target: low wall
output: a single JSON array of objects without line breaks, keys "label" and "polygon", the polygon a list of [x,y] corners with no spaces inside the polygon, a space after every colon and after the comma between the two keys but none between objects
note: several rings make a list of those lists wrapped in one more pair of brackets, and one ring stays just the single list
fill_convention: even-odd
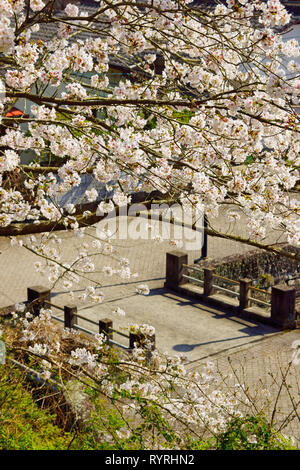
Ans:
[{"label": "low wall", "polygon": [[[214,267],[216,274],[227,277],[231,279],[250,278],[254,280],[253,285],[266,288],[279,283],[285,283],[290,278],[300,278],[300,262],[265,251],[259,250],[252,250],[244,254],[234,255],[218,259],[200,261],[196,266],[203,267]],[[287,245],[279,246],[286,251],[294,253],[300,253],[300,249]],[[293,285],[292,281],[289,285]]]}]

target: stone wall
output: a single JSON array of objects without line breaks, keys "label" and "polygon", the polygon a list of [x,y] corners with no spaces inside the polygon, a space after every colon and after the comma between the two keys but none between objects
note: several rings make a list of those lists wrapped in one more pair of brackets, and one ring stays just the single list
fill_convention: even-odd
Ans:
[{"label": "stone wall", "polygon": [[[280,283],[285,283],[292,278],[300,278],[300,263],[291,259],[261,250],[252,250],[244,254],[235,255],[213,260],[203,260],[196,264],[200,267],[208,266],[215,267],[217,274],[236,280],[247,277],[253,279],[253,285],[264,287],[268,287]],[[293,253],[300,253],[300,249],[289,245],[280,245],[280,248]],[[290,281],[289,286],[294,282]]]}]

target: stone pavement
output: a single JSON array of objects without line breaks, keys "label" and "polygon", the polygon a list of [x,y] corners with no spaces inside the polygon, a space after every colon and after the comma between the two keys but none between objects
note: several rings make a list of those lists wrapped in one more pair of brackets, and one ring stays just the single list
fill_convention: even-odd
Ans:
[{"label": "stone pavement", "polygon": [[[280,370],[289,364],[293,352],[292,343],[300,338],[298,330],[290,332],[281,332],[269,326],[242,319],[237,316],[202,304],[197,300],[188,298],[164,289],[165,267],[166,252],[175,250],[168,241],[158,242],[154,240],[130,239],[126,240],[120,239],[112,242],[119,253],[129,259],[132,271],[137,272],[138,276],[128,281],[121,280],[118,276],[104,277],[100,272],[105,265],[114,265],[107,256],[98,255],[94,260],[97,272],[89,277],[102,283],[101,289],[105,295],[105,301],[98,306],[77,302],[80,314],[96,321],[105,317],[111,318],[116,329],[125,330],[132,323],[145,323],[153,325],[156,330],[157,349],[170,354],[184,354],[188,361],[188,368],[198,368],[205,360],[214,360],[225,374],[230,370],[228,359],[230,357],[237,374],[241,374],[244,367],[245,379],[254,391],[255,387],[272,389],[272,398],[276,397],[276,380],[279,380]],[[11,246],[8,238],[2,238],[0,245],[0,308],[26,299],[27,287],[37,285],[52,286],[47,277],[43,277],[35,271],[33,263],[40,258],[21,247]],[[249,251],[249,247],[239,243],[208,237],[208,258],[216,258]],[[71,260],[82,241],[69,232],[56,233],[62,239],[61,248],[64,254],[64,262]],[[70,301],[67,291],[58,284],[52,290],[52,302],[62,306]],[[297,378],[300,365],[292,365],[289,375],[296,403],[299,399],[299,388]],[[280,396],[279,404],[281,409],[278,414],[279,418],[291,411],[291,401],[285,389]],[[136,286],[142,283],[148,285],[151,290],[149,297],[136,294]],[[300,433],[300,423],[295,421],[287,429],[288,433],[294,435],[298,440]],[[235,233],[247,236],[247,225],[241,219]],[[222,227],[223,231],[230,228],[222,215],[213,224],[217,227]],[[188,251],[190,263],[200,256],[200,248]],[[89,282],[83,279],[76,285],[75,294],[82,292]],[[89,229],[83,240],[91,245],[91,236],[96,234],[95,229]],[[125,311],[127,316],[122,317],[112,312],[117,305]],[[274,235],[270,234],[270,241],[278,241]],[[80,321],[81,325],[87,328],[91,325]]]},{"label": "stone pavement", "polygon": [[203,362],[208,360],[214,363],[224,380],[221,388],[225,390],[231,390],[234,383],[241,383],[246,391],[241,397],[250,397],[254,404],[250,407],[240,406],[244,413],[257,412],[261,411],[273,419],[274,428],[286,436],[293,438],[294,444],[299,450],[300,446],[300,395],[299,391],[300,381],[300,356],[298,359],[296,346],[300,347],[300,340],[299,329],[287,332],[281,332],[261,339],[255,342],[214,355],[199,361],[192,361],[187,367],[191,370],[197,370]]}]

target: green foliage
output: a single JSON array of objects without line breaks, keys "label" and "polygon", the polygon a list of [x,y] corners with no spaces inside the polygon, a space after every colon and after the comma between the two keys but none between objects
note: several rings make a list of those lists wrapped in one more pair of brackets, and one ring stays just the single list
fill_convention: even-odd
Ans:
[{"label": "green foliage", "polygon": [[290,450],[295,449],[289,439],[274,431],[264,416],[259,415],[257,416],[245,416],[247,417],[233,419],[229,424],[225,432],[219,434],[216,438],[215,448],[218,450]]},{"label": "green foliage", "polygon": [[68,433],[64,432],[54,424],[55,417],[44,410],[38,408],[31,395],[24,387],[25,383],[24,378],[19,371],[8,366],[0,366],[0,450],[66,450],[73,437]]},{"label": "green foliage", "polygon": [[257,285],[258,288],[267,288],[273,285],[274,285],[274,279],[272,275],[268,273],[264,273],[260,274]]},{"label": "green foliage", "polygon": [[146,124],[144,129],[147,130],[155,129],[157,126],[157,119],[155,116],[149,119],[148,120],[147,124]]},{"label": "green foliage", "polygon": [[184,124],[188,124],[190,120],[195,114],[194,112],[188,109],[185,109],[181,111],[174,111],[173,113],[173,117],[180,123]]},{"label": "green foliage", "polygon": [[[150,441],[152,436],[159,437],[160,446],[169,449],[181,447],[188,450],[294,450],[291,440],[275,432],[265,417],[261,415],[236,418],[229,423],[225,431],[212,437],[207,437],[199,440],[187,435],[182,443],[178,435],[162,416],[158,406],[154,403],[145,402],[142,410],[143,418],[128,438],[124,432],[126,425],[121,413],[110,403],[105,398],[88,386],[83,389],[92,404],[92,408],[89,419],[72,433],[65,432],[54,424],[55,416],[44,409],[40,409],[34,401],[23,376],[20,371],[6,365],[0,367],[0,449],[6,450],[144,450],[146,440]],[[155,449],[158,439],[154,439],[153,444]],[[142,399],[136,396],[137,401]]]},{"label": "green foliage", "polygon": [[251,164],[253,163],[255,159],[253,155],[248,155],[250,156],[247,156],[244,162],[246,164]]}]

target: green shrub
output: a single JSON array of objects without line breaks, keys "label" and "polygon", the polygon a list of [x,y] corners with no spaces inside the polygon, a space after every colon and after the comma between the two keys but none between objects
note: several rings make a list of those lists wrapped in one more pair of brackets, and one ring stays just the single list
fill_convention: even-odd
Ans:
[{"label": "green shrub", "polygon": [[[17,369],[4,364],[0,369],[0,450],[89,450],[124,449],[138,450],[143,449],[143,440],[152,429],[155,412],[153,408],[145,408],[149,416],[129,439],[121,437],[114,440],[108,439],[108,435],[117,436],[118,431],[125,424],[116,411],[109,408],[103,399],[93,395],[90,390],[89,396],[93,401],[95,408],[85,426],[75,430],[71,433],[64,431],[54,423],[56,416],[38,407],[28,389],[28,385],[23,374]],[[289,450],[294,449],[291,440],[274,431],[264,415],[235,418],[228,425],[225,431],[212,437],[201,440],[186,437],[186,448],[192,450]],[[176,439],[167,423],[160,422],[162,429],[160,430],[163,440],[170,442],[168,448],[172,448],[172,444],[176,445]]]},{"label": "green shrub", "polygon": [[67,449],[72,439],[71,435],[63,431],[54,424],[55,416],[48,413],[46,410],[40,409],[34,401],[30,393],[25,387],[25,379],[21,372],[7,365],[0,366],[0,450],[50,450]]},{"label": "green shrub", "polygon": [[218,450],[288,450],[295,449],[292,444],[291,440],[274,431],[264,416],[259,415],[257,416],[245,416],[247,417],[233,419],[229,424],[225,432],[219,434],[216,438],[215,448]]}]

